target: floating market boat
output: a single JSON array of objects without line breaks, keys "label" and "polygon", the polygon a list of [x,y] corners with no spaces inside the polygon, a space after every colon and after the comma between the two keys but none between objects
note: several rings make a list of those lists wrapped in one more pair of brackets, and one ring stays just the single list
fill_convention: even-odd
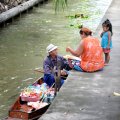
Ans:
[{"label": "floating market boat", "polygon": [[20,95],[16,101],[12,106],[9,111],[9,115],[7,119],[8,120],[37,120],[41,115],[45,113],[48,108],[53,100],[54,99],[55,91],[53,87],[53,85],[50,89],[47,85],[48,84],[43,83],[43,78],[39,78],[37,81],[23,90]]}]

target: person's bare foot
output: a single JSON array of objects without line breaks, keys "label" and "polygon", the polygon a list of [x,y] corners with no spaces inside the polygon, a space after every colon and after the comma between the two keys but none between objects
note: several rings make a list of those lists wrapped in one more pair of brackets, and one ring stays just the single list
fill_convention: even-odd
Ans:
[{"label": "person's bare foot", "polygon": [[104,63],[104,66],[108,66],[109,64],[108,63]]}]

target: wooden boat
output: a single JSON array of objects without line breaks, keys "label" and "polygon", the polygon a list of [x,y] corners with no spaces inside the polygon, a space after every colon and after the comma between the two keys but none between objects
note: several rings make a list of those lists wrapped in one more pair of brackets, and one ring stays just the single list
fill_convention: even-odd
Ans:
[{"label": "wooden boat", "polygon": [[[43,114],[44,114],[50,105],[50,103],[49,103],[45,106],[41,108],[36,110],[36,109],[30,106],[28,106],[26,101],[22,101],[21,97],[19,96],[15,103],[12,105],[9,111],[9,118],[8,116],[7,120],[36,120]],[[36,84],[36,83],[41,85],[43,82],[43,78],[39,78],[35,83],[32,84]]]}]

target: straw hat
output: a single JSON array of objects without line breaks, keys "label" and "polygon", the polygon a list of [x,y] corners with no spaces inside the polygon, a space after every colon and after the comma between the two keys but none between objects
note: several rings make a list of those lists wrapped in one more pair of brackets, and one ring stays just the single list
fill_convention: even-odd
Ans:
[{"label": "straw hat", "polygon": [[46,49],[47,53],[49,53],[54,50],[58,48],[59,47],[52,44],[49,44]]}]

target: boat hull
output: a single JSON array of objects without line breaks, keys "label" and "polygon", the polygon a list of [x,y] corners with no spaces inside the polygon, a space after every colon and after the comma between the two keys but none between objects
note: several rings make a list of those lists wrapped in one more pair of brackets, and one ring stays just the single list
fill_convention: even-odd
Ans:
[{"label": "boat hull", "polygon": [[[14,119],[18,120],[16,119],[20,120],[18,119],[25,120],[36,120],[43,114],[44,114],[50,105],[50,104],[47,105],[41,108],[36,110],[32,107],[28,106],[26,101],[22,101],[20,95],[14,104],[13,104],[9,111],[9,115],[8,120],[16,120]],[[41,78],[39,79],[34,83],[33,84],[37,83],[40,84],[42,83],[43,79]]]}]

